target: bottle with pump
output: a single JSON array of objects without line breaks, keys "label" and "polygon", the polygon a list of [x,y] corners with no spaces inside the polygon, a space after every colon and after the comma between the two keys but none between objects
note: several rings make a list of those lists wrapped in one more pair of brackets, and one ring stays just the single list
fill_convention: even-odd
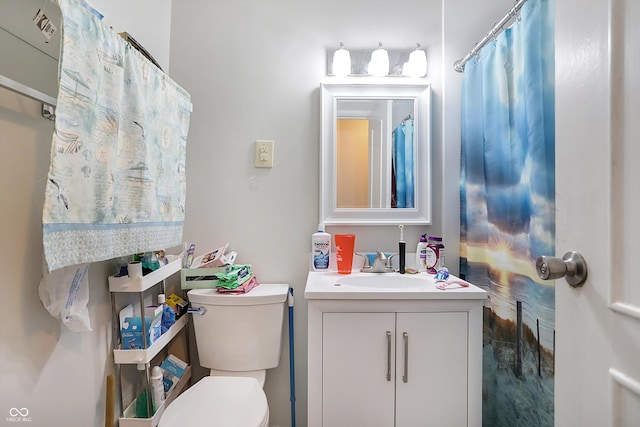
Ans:
[{"label": "bottle with pump", "polygon": [[426,263],[427,251],[427,246],[428,246],[426,234],[422,234],[416,248],[416,256],[415,267],[417,271],[422,272],[427,271]]},{"label": "bottle with pump", "polygon": [[328,271],[329,269],[331,252],[331,234],[325,232],[324,224],[319,224],[317,232],[312,235],[312,267],[314,271]]}]

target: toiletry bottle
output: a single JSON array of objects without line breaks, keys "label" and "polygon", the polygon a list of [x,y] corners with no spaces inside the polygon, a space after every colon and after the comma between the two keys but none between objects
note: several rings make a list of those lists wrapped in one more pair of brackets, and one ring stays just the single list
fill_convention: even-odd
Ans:
[{"label": "toiletry bottle", "polygon": [[439,251],[438,254],[438,261],[437,270],[439,270],[445,268],[445,253],[444,251],[445,247],[441,240],[438,246]]},{"label": "toiletry bottle", "polygon": [[175,313],[172,307],[166,304],[166,299],[164,294],[158,294],[158,304],[162,306],[161,330],[161,334],[164,334],[175,322]]},{"label": "toiletry bottle", "polygon": [[148,252],[143,255],[142,261],[142,266],[144,275],[148,274],[160,268],[160,263],[155,253],[153,252]]},{"label": "toiletry bottle", "polygon": [[152,368],[150,380],[151,389],[151,393],[153,401],[153,407],[154,413],[156,412],[164,400],[165,397],[164,392],[163,376],[161,368],[158,365]]},{"label": "toiletry bottle", "polygon": [[416,258],[415,267],[417,271],[422,272],[426,271],[426,262],[427,246],[428,246],[426,233],[421,236],[416,249]]},{"label": "toiletry bottle", "polygon": [[325,232],[324,224],[319,224],[317,232],[312,235],[312,266],[314,271],[329,271],[331,248],[331,235]]},{"label": "toiletry bottle", "polygon": [[440,249],[445,247],[441,243],[443,238],[434,236],[429,236],[429,241],[427,246],[426,255],[426,264],[427,272],[434,274],[436,273],[439,267]]},{"label": "toiletry bottle", "polygon": [[136,418],[149,418],[150,416],[148,409],[147,381],[146,374],[146,367],[144,363],[138,363],[137,366],[137,385],[136,404],[135,408]]}]

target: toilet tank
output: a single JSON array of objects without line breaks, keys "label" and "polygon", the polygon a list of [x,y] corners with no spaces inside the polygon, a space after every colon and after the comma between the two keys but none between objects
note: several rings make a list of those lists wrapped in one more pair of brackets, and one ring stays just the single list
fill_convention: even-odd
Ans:
[{"label": "toilet tank", "polygon": [[202,315],[196,313],[192,315],[195,337],[200,365],[205,368],[227,371],[249,371],[275,368],[279,364],[283,325],[283,321],[289,286],[285,284],[261,284],[245,294],[233,295],[217,293],[215,289],[193,289],[187,293],[192,308],[204,307],[205,311]]}]

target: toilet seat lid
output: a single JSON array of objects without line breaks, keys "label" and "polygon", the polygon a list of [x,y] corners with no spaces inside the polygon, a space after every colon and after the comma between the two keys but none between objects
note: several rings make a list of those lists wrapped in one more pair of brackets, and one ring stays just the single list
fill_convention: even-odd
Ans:
[{"label": "toilet seat lid", "polygon": [[267,401],[263,390],[255,378],[247,377],[213,377],[209,376],[202,379],[179,396],[167,407],[162,415],[158,427],[178,426],[189,427],[207,427],[214,426],[237,427],[260,427],[265,425],[269,414]]}]

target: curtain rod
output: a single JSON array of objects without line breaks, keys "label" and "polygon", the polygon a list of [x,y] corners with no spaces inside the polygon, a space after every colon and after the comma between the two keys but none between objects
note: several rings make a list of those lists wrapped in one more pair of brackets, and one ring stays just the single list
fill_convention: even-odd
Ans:
[{"label": "curtain rod", "polygon": [[484,47],[488,42],[494,39],[501,30],[503,30],[504,25],[512,18],[516,16],[519,11],[527,0],[516,0],[515,4],[501,20],[486,34],[484,38],[474,45],[474,47],[461,59],[454,62],[453,66],[456,71],[461,73],[464,72],[464,66],[469,60],[478,54],[480,49]]}]

